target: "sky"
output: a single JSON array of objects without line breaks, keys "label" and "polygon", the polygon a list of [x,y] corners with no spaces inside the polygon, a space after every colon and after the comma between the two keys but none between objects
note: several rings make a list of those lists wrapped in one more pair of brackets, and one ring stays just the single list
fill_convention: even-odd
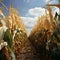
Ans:
[{"label": "sky", "polygon": [[[4,3],[8,8],[12,2],[14,8],[18,9],[18,11],[22,21],[24,24],[28,33],[29,34],[37,20],[38,16],[41,16],[45,14],[45,8],[44,8],[46,4],[46,2],[47,4],[49,0],[2,0],[3,4]],[[54,1],[50,1],[49,3],[54,3],[52,4],[56,3],[57,5],[58,1],[59,0],[52,0]],[[58,8],[56,6],[53,10],[54,10],[55,13],[57,11],[58,13]],[[0,5],[1,7],[1,3]]]}]

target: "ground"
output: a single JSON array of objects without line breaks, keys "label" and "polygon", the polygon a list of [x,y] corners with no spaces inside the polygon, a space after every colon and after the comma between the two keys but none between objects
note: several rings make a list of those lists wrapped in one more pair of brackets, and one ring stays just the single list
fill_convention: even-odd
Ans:
[{"label": "ground", "polygon": [[20,56],[19,59],[22,60],[40,60],[34,48],[30,42],[29,40],[28,40],[23,48],[20,52]]}]

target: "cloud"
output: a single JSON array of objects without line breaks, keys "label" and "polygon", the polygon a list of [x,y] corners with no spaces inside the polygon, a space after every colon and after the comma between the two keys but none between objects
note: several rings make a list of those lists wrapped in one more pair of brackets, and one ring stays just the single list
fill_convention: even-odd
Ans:
[{"label": "cloud", "polygon": [[37,18],[37,17],[32,18],[34,17],[21,17],[22,21],[22,23],[23,21],[25,26],[27,29],[28,33],[29,35],[29,33],[33,27],[36,22]]},{"label": "cloud", "polygon": [[22,21],[23,21],[25,26],[29,28],[33,27],[36,22],[37,18],[38,17],[31,18],[33,17],[21,17]]},{"label": "cloud", "polygon": [[30,14],[30,15],[35,17],[36,16],[41,16],[45,14],[45,8],[38,7],[34,7],[36,8],[29,9],[28,14]]},{"label": "cloud", "polygon": [[[41,16],[45,14],[45,9],[40,7],[34,7],[36,8],[29,9],[27,12],[26,16],[25,17],[21,17],[22,20],[27,30],[28,33],[28,35],[34,26],[37,20],[38,16]],[[28,16],[27,17],[27,15],[28,15]]]}]

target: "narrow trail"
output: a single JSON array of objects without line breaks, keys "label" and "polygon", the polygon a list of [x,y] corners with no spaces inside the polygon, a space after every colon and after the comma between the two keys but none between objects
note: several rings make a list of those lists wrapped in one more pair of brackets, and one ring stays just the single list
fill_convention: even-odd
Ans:
[{"label": "narrow trail", "polygon": [[20,52],[20,56],[19,59],[22,60],[40,60],[39,57],[38,57],[36,52],[34,48],[30,42],[29,40],[28,40],[23,48]]}]

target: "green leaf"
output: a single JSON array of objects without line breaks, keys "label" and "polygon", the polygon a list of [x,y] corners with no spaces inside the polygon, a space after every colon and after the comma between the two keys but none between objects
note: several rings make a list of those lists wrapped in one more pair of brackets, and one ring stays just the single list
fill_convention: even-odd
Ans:
[{"label": "green leaf", "polygon": [[4,39],[8,44],[8,45],[11,49],[12,41],[12,36],[9,30],[7,28],[7,30],[4,35]]}]

